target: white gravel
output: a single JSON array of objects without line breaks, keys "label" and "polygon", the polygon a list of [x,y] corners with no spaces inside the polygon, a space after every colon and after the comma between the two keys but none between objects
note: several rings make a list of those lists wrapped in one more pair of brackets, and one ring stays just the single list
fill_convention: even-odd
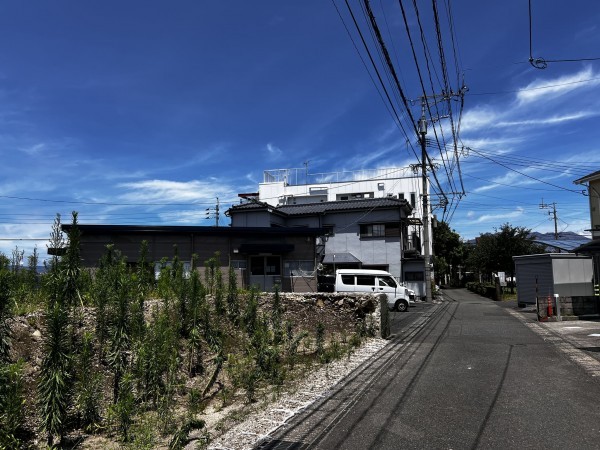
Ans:
[{"label": "white gravel", "polygon": [[[288,391],[284,390],[276,401],[270,404],[263,410],[252,414],[242,422],[234,426],[208,445],[210,450],[240,450],[251,449],[263,441],[293,417],[318,399],[326,396],[333,387],[347,376],[358,366],[385,346],[389,341],[382,339],[372,338],[348,357],[333,362],[313,372],[304,380],[298,383]],[[185,448],[190,450],[195,449],[195,445],[193,441]]]}]

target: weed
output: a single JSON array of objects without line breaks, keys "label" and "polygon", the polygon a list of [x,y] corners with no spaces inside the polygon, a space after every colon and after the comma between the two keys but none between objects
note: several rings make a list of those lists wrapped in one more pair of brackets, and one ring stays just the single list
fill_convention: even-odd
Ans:
[{"label": "weed", "polygon": [[190,441],[189,434],[194,430],[202,429],[205,425],[204,421],[192,418],[188,418],[175,433],[169,443],[169,450],[179,450],[183,449],[186,444]]},{"label": "weed", "polygon": [[20,441],[17,436],[18,429],[22,426],[24,417],[23,408],[25,402],[24,398],[23,361],[12,364],[0,365],[0,448],[20,448]]}]

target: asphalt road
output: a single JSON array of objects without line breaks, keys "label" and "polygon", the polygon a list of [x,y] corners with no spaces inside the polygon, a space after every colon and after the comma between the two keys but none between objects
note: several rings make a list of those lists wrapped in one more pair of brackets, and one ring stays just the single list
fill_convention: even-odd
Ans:
[{"label": "asphalt road", "polygon": [[392,331],[396,335],[379,354],[357,370],[328,396],[305,410],[259,448],[264,449],[424,449],[499,449],[516,448],[547,449],[562,448],[595,449],[600,446],[600,379],[591,376],[559,351],[553,343],[545,340],[496,303],[463,290],[445,291],[444,301],[436,304],[419,304],[406,313],[392,313]]}]

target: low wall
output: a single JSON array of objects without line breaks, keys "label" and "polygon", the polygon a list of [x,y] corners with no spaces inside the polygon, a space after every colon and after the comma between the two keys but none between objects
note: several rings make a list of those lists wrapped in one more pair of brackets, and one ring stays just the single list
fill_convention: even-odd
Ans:
[{"label": "low wall", "polygon": [[[375,332],[378,337],[386,338],[390,335],[389,312],[386,295],[382,294],[325,293],[320,292],[308,293],[293,293],[283,292],[279,294],[283,304],[289,305],[294,304],[314,309],[325,310],[329,312],[349,313],[356,317],[356,321],[364,321],[368,326],[372,326]],[[273,293],[262,293],[260,297],[260,302],[266,306],[272,302]]]},{"label": "low wall", "polygon": [[551,304],[552,313],[550,317],[557,317],[559,312],[561,317],[564,319],[587,316],[600,315],[600,297],[594,296],[575,296],[571,297],[559,297],[558,302],[561,311],[557,311],[557,306],[556,298],[552,297],[548,298],[544,297],[538,299],[538,317],[542,319],[549,319],[549,312],[548,304]]}]

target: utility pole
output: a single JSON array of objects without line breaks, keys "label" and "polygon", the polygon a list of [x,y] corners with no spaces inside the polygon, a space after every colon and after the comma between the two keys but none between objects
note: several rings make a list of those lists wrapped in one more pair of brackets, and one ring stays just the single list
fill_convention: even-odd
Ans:
[{"label": "utility pole", "polygon": [[550,211],[548,211],[548,214],[553,216],[554,224],[554,237],[557,241],[558,239],[558,231],[557,220],[556,203],[554,202],[550,204],[545,204],[542,198],[542,202],[539,206],[540,209],[553,209]]},{"label": "utility pole", "polygon": [[214,218],[215,220],[216,227],[219,227],[219,222],[220,210],[219,199],[217,196],[216,201],[216,206],[213,208],[206,208],[205,213],[205,220],[208,220]]},{"label": "utility pole", "polygon": [[422,114],[420,119],[418,128],[419,130],[422,155],[421,154],[422,183],[423,231],[424,257],[424,274],[426,301],[432,302],[431,281],[431,274],[429,242],[429,222],[427,184],[427,154],[426,145],[427,121],[425,116],[426,98],[422,97]]},{"label": "utility pole", "polygon": [[[422,149],[421,161],[423,200],[422,198],[423,214],[423,232],[425,281],[426,301],[432,301],[432,295],[431,262],[430,241],[429,207],[427,170],[428,158],[426,147],[427,121],[426,114],[426,110],[429,110],[429,106],[428,99],[432,99],[434,104],[443,101],[447,101],[452,97],[458,96],[462,97],[467,90],[467,86],[463,86],[457,94],[453,92],[427,96],[425,95],[421,96],[421,105],[422,113],[417,126],[420,137],[421,151]],[[442,116],[430,117],[430,121],[434,123],[444,118],[450,117],[450,114]],[[432,170],[435,170],[435,166],[432,166]]]}]

